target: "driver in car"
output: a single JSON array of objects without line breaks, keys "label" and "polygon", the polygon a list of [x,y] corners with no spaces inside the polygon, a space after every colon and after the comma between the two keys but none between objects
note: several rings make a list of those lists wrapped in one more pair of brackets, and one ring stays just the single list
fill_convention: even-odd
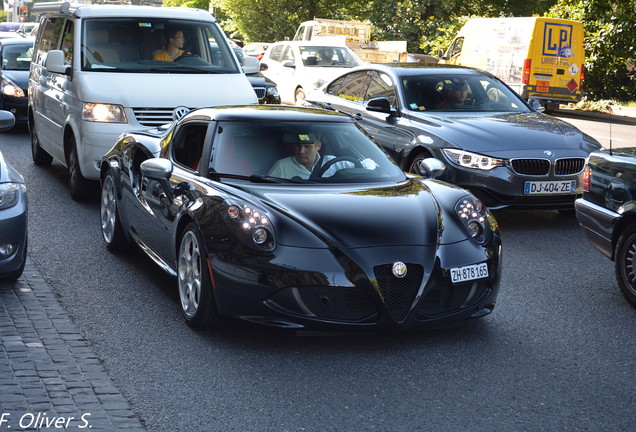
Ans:
[{"label": "driver in car", "polygon": [[[322,156],[318,153],[322,145],[320,137],[313,133],[292,133],[284,135],[283,141],[288,144],[295,144],[295,150],[293,155],[276,161],[267,176],[290,179],[294,178],[309,179],[312,172],[317,173],[321,167],[336,156],[328,155]],[[345,161],[335,163],[328,167],[320,177],[328,177],[333,176],[337,170],[354,166],[351,162]]]},{"label": "driver in car", "polygon": [[182,30],[177,29],[170,31],[167,35],[167,44],[165,50],[161,50],[156,52],[153,56],[153,60],[167,61],[171,62],[181,56],[185,54],[191,54],[183,50],[185,39],[184,34]]}]

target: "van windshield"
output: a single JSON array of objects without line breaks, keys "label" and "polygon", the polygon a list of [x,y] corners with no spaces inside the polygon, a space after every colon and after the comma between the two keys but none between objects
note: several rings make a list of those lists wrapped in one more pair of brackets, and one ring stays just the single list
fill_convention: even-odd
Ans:
[{"label": "van windshield", "polygon": [[211,22],[202,21],[138,18],[120,18],[102,18],[88,19],[84,21],[81,50],[82,60],[82,70],[101,72],[163,73],[242,73],[219,27]]}]

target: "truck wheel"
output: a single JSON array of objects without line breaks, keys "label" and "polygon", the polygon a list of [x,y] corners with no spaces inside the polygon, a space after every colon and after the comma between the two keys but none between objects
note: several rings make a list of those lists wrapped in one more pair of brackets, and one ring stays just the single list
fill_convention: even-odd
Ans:
[{"label": "truck wheel", "polygon": [[615,256],[615,273],[620,290],[629,303],[636,308],[636,224],[632,224],[625,228],[621,234],[616,247]]}]

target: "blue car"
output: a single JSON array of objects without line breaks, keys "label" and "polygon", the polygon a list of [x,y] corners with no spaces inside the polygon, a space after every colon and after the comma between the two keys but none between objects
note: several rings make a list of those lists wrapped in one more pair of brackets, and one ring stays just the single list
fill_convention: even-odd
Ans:
[{"label": "blue car", "polygon": [[[24,179],[4,158],[0,151],[0,279],[9,280],[15,280],[22,275],[26,259],[27,245],[27,217],[28,213],[26,185]],[[10,112],[0,110],[0,132],[10,129],[14,126],[15,118]]]}]

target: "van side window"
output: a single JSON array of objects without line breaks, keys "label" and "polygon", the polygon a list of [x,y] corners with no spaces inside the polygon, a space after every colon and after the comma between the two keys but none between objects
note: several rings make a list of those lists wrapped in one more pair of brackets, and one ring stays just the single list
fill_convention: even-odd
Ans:
[{"label": "van side window", "polygon": [[73,22],[69,20],[65,26],[65,30],[62,36],[62,42],[61,49],[64,53],[64,59],[67,64],[72,64],[73,55],[74,37],[74,27]]},{"label": "van side window", "polygon": [[463,45],[464,39],[463,37],[459,37],[454,41],[449,53],[449,57],[451,58],[461,53]]},{"label": "van side window", "polygon": [[57,49],[61,34],[66,20],[63,18],[47,18],[42,23],[43,27],[39,44],[34,48],[35,54],[33,61],[37,64],[42,65],[46,54],[51,50]]},{"label": "van side window", "polygon": [[283,61],[282,60],[282,51],[284,46],[282,45],[278,45],[273,47],[270,56],[271,60],[279,62]]}]

